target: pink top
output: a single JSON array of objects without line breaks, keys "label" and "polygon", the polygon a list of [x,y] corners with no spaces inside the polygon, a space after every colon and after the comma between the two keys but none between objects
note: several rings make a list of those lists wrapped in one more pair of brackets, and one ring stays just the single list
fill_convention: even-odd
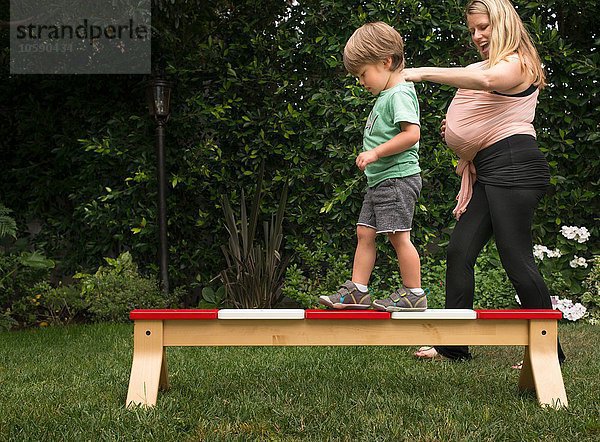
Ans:
[{"label": "pink top", "polygon": [[[449,107],[446,116],[445,140],[447,144],[459,157],[457,168],[457,173],[462,176],[460,192],[457,197],[458,203],[453,213],[458,220],[465,210],[472,194],[472,186],[476,179],[476,172],[472,161],[478,152],[501,140],[513,135],[522,134],[536,136],[535,130],[532,124],[534,118],[539,90],[527,96],[508,96],[496,94],[486,91],[463,89],[459,89]],[[469,66],[476,69],[485,69],[485,61]]]}]

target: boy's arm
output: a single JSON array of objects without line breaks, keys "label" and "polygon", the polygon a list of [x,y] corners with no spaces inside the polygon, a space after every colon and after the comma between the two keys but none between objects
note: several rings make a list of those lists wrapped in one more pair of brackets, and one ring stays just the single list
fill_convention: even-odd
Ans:
[{"label": "boy's arm", "polygon": [[416,144],[420,138],[420,126],[416,124],[405,122],[401,122],[401,132],[393,138],[371,150],[360,153],[356,159],[356,164],[361,171],[364,171],[367,165],[376,161],[380,158],[390,156],[404,151]]}]

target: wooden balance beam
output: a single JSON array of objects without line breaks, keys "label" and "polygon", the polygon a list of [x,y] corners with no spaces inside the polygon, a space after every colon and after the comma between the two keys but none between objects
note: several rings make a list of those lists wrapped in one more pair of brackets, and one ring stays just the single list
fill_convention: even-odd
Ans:
[{"label": "wooden balance beam", "polygon": [[540,405],[555,408],[568,406],[557,350],[557,322],[562,316],[561,312],[552,310],[442,310],[430,309],[424,312],[405,312],[391,313],[368,310],[352,311],[334,310],[271,309],[267,310],[222,309],[218,310],[133,310],[129,315],[134,322],[134,352],[126,405],[155,406],[159,389],[169,388],[166,348],[170,346],[340,346],[463,345],[525,346],[525,352],[518,385],[520,390],[535,390]]}]

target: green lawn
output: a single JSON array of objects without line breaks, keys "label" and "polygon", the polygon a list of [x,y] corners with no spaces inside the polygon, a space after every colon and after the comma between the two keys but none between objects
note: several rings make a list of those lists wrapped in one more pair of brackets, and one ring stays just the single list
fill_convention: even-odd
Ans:
[{"label": "green lawn", "polygon": [[518,372],[510,369],[511,363],[520,360],[522,349],[514,347],[474,347],[474,361],[463,363],[414,361],[409,347],[173,348],[168,349],[171,389],[160,393],[156,408],[128,410],[124,407],[132,354],[132,326],[101,324],[0,333],[0,441],[194,441],[271,440],[410,441],[597,441],[600,436],[600,327],[580,324],[560,324],[561,339],[568,357],[563,372],[570,408],[558,411],[539,407],[534,395],[517,393]]}]

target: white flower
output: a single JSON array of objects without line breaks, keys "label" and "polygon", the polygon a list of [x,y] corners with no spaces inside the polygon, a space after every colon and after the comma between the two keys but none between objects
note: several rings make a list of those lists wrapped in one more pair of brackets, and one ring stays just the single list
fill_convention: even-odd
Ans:
[{"label": "white flower", "polygon": [[559,302],[559,308],[560,310],[562,306],[563,309],[569,309],[573,306],[573,302],[571,300],[564,298],[566,299],[560,299]]},{"label": "white flower", "polygon": [[533,255],[537,258],[541,260],[543,260],[544,256],[544,253],[548,251],[547,247],[542,245],[537,245],[536,243],[533,248]]},{"label": "white flower", "polygon": [[553,249],[555,250],[547,250],[547,256],[550,258],[557,258],[562,256],[562,252],[558,249]]},{"label": "white flower", "polygon": [[515,295],[515,299],[518,304],[521,305],[521,302],[519,297],[516,293]]},{"label": "white flower", "polygon": [[584,316],[587,310],[586,307],[579,303],[572,304],[574,303],[571,300],[567,299],[559,299],[556,295],[551,297],[553,309],[558,309],[563,313],[563,317],[568,320],[572,321],[576,321]]},{"label": "white flower", "polygon": [[590,238],[590,234],[587,228],[583,227],[582,227],[579,229],[577,241],[580,243],[584,243],[585,242]]},{"label": "white flower", "polygon": [[562,226],[561,229],[561,234],[568,239],[574,239],[576,235],[576,233],[575,233],[577,228],[573,226]]},{"label": "white flower", "polygon": [[573,268],[582,267],[587,268],[588,266],[587,260],[585,258],[574,255],[574,259],[569,262],[569,265]]},{"label": "white flower", "polygon": [[565,238],[569,239],[573,239],[580,243],[586,242],[590,237],[590,233],[586,227],[566,226],[561,226],[561,233]]},{"label": "white flower", "polygon": [[534,257],[539,258],[537,259],[543,260],[545,255],[549,258],[556,258],[562,256],[562,252],[558,249],[551,250],[549,249],[545,246],[536,244],[533,249],[533,253]]}]

